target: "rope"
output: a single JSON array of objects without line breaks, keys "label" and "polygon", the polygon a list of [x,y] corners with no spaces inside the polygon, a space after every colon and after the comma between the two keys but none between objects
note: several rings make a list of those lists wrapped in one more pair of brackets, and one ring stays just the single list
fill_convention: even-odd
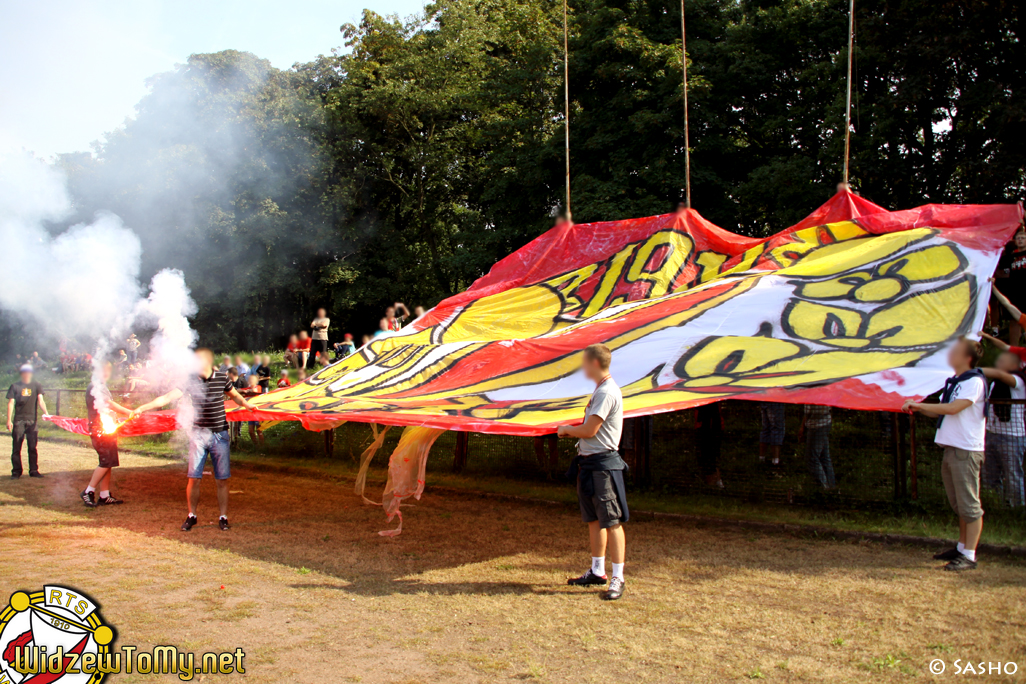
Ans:
[{"label": "rope", "polygon": [[569,129],[569,88],[568,65],[568,17],[567,0],[563,0],[564,65],[564,103],[565,125],[565,158],[566,190],[566,220],[571,220],[570,154]]},{"label": "rope", "polygon": [[685,0],[681,0],[681,20],[682,50],[681,54],[683,79],[684,135],[685,153],[685,200],[687,208],[691,209],[690,166],[689,131],[687,79],[686,37],[685,26]]},{"label": "rope", "polygon": [[846,106],[843,181],[846,187],[849,182],[850,133],[852,82],[853,48],[854,36],[855,0],[850,0],[849,33],[847,75],[847,83]]}]

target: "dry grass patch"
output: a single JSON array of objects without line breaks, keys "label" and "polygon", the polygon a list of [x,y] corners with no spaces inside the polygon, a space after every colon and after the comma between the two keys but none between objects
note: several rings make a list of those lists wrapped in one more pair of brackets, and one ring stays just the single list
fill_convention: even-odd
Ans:
[{"label": "dry grass patch", "polygon": [[1026,567],[985,559],[977,573],[959,576],[942,573],[924,550],[808,540],[727,530],[693,529],[672,520],[639,519],[629,526],[628,594],[619,604],[601,603],[596,593],[567,587],[564,580],[586,566],[585,531],[573,510],[464,495],[428,495],[407,510],[406,533],[392,540],[375,534],[386,526],[380,509],[359,503],[349,483],[238,466],[232,481],[231,533],[217,530],[213,482],[204,480],[199,526],[186,535],[178,530],[185,513],[183,464],[127,455],[114,483],[126,506],[87,510],[76,499],[94,462],[92,452],[77,446],[44,444],[45,479],[0,482],[0,592],[39,587],[43,582],[64,582],[97,596],[125,644],[173,643],[196,650],[243,648],[248,654],[248,679],[257,682],[486,682],[512,680],[548,682],[679,681],[903,681],[915,676],[931,679],[926,666],[933,658],[1018,661],[1023,669]]}]

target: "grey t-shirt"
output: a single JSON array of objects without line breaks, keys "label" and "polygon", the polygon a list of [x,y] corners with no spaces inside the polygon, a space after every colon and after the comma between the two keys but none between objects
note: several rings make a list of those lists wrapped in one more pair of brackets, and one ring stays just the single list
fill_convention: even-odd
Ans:
[{"label": "grey t-shirt", "polygon": [[621,391],[614,380],[610,377],[597,387],[590,400],[586,409],[584,418],[585,423],[592,414],[604,419],[595,437],[579,439],[578,450],[581,455],[588,455],[618,450],[622,429],[623,412]]}]

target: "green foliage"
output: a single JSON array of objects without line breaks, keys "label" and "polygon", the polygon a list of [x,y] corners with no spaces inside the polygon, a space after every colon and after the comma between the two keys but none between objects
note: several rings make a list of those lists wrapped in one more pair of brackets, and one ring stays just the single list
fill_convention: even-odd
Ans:
[{"label": "green foliage", "polygon": [[[225,348],[279,345],[323,304],[332,313],[332,335],[371,333],[386,304],[429,305],[468,286],[492,264],[546,230],[563,201],[562,5],[546,0],[441,0],[409,22],[365,12],[359,23],[342,27],[347,49],[283,71],[250,54],[232,51],[194,56],[173,71],[153,78],[135,116],[97,145],[94,155],[67,155],[59,161],[70,173],[81,220],[104,208],[120,215],[143,239],[145,276],[167,266],[183,269],[201,309],[195,323],[204,344]],[[895,209],[931,202],[1012,202],[1023,192],[1026,157],[1023,51],[1018,35],[1021,6],[1011,0],[954,2],[864,0],[858,3],[852,179],[868,198]],[[845,0],[688,0],[693,205],[709,219],[732,230],[760,236],[787,227],[829,198],[841,177],[848,5]],[[679,4],[665,0],[572,0],[570,10],[571,165],[576,221],[621,219],[670,211],[684,193]]]}]

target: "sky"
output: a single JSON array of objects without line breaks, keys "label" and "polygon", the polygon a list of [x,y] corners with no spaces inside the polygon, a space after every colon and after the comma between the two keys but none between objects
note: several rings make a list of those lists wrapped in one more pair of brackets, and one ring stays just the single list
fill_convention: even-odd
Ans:
[{"label": "sky", "polygon": [[184,62],[190,54],[231,49],[249,51],[283,69],[343,46],[340,24],[357,21],[365,7],[381,14],[408,16],[422,9],[423,0],[199,0],[0,0],[0,149],[25,149],[46,160],[58,153],[91,150],[91,144],[134,114],[134,106],[146,92],[146,79]]}]

